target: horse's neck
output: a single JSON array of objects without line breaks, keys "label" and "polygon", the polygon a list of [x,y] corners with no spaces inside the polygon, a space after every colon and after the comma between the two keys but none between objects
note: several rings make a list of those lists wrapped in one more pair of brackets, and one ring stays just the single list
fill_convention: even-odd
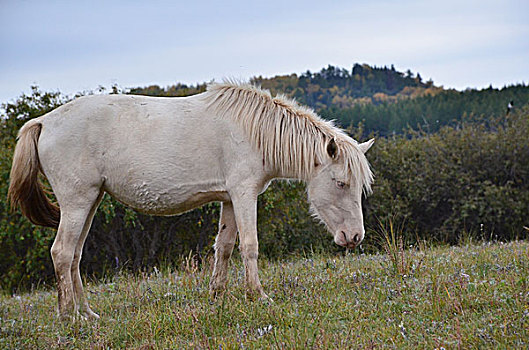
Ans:
[{"label": "horse's neck", "polygon": [[312,177],[312,174],[308,174],[310,175],[305,177],[291,170],[288,170],[291,169],[295,169],[295,167],[290,167],[288,168],[290,169],[283,170],[278,167],[277,168],[271,169],[270,169],[269,173],[271,177],[272,178],[277,179],[288,180],[292,180],[305,182],[309,182]]}]

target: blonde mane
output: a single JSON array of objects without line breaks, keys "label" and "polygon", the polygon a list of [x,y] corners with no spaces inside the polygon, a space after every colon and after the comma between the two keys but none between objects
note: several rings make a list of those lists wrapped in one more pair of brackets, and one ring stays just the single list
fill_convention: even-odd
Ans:
[{"label": "blonde mane", "polygon": [[296,102],[287,98],[283,95],[273,97],[269,91],[253,85],[229,82],[210,84],[205,95],[208,107],[221,117],[232,117],[248,134],[249,138],[255,147],[261,151],[265,163],[278,171],[282,176],[299,178],[305,180],[311,180],[317,164],[323,164],[328,155],[326,149],[328,142],[334,138],[338,147],[338,154],[344,158],[345,173],[349,181],[353,180],[364,188],[365,192],[370,192],[373,175],[368,162],[363,152],[358,148],[358,143],[330,121],[323,120],[311,109],[300,105]]}]

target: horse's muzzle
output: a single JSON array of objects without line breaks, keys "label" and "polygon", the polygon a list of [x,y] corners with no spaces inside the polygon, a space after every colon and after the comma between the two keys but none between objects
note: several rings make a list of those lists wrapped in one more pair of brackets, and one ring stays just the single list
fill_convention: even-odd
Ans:
[{"label": "horse's muzzle", "polygon": [[352,234],[348,235],[345,231],[341,230],[335,237],[335,243],[339,245],[347,248],[352,249],[356,248],[361,242],[363,240],[364,234],[360,232],[353,232]]}]

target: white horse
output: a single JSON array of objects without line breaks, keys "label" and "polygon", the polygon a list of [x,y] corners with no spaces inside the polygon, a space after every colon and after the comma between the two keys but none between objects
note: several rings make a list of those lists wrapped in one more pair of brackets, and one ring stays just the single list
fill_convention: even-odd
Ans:
[{"label": "white horse", "polygon": [[[258,248],[256,199],[276,177],[299,179],[308,182],[308,196],[313,211],[327,226],[334,236],[334,241],[341,246],[355,247],[362,241],[364,234],[361,200],[363,190],[369,192],[373,176],[364,154],[375,140],[359,144],[328,121],[324,121],[311,110],[281,96],[273,98],[270,93],[252,85],[227,83],[209,85],[206,93],[184,98],[160,98],[126,95],[89,96],[76,99],[41,117],[30,120],[20,129],[10,177],[9,197],[13,206],[19,205],[22,211],[33,223],[58,228],[51,252],[57,279],[59,314],[63,316],[80,313],[87,318],[99,318],[90,308],[84,294],[79,268],[84,243],[96,210],[105,192],[138,211],[159,215],[172,215],[184,212],[213,201],[222,202],[219,230],[215,244],[215,263],[210,285],[212,296],[225,289],[227,277],[227,267],[238,231],[241,253],[245,267],[248,294],[267,298],[259,280],[257,266]],[[49,201],[38,181],[39,170],[46,176],[57,199],[58,207]]]}]

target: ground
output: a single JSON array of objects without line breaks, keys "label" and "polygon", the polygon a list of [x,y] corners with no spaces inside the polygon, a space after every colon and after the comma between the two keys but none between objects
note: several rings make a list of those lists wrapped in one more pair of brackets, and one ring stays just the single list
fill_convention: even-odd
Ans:
[{"label": "ground", "polygon": [[455,247],[415,248],[390,254],[363,255],[357,252],[334,256],[297,257],[281,261],[260,260],[261,280],[273,303],[246,300],[242,266],[237,256],[230,268],[230,281],[225,295],[214,302],[209,298],[208,289],[210,266],[198,267],[191,257],[178,269],[165,269],[142,275],[121,273],[100,284],[88,282],[87,288],[92,308],[101,314],[101,320],[61,322],[56,315],[56,294],[51,288],[13,296],[0,296],[0,348],[130,348],[134,349],[177,348],[245,349],[262,348],[433,348],[529,348],[529,242],[518,241],[509,243],[495,243],[467,244]]}]

